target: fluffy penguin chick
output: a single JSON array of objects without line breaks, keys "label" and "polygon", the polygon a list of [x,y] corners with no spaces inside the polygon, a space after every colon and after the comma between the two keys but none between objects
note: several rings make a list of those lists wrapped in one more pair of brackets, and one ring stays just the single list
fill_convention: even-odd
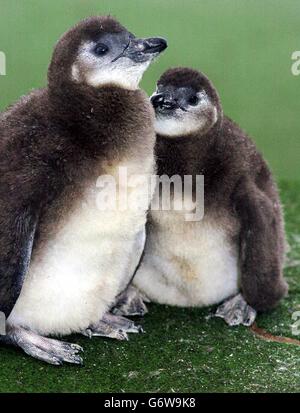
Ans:
[{"label": "fluffy penguin chick", "polygon": [[[166,47],[166,41],[160,38],[138,39],[111,17],[92,17],[81,22],[64,35],[56,45],[48,74],[48,86],[25,97],[0,116],[0,309],[7,317],[7,334],[1,337],[1,341],[19,346],[27,353],[52,364],[81,363],[78,346],[43,337],[49,335],[61,335],[77,332],[90,336],[94,335],[126,339],[127,333],[140,331],[133,322],[108,313],[117,295],[125,289],[140,258],[144,245],[145,208],[126,208],[120,212],[118,206],[107,209],[99,206],[99,195],[104,186],[103,176],[115,177],[117,189],[125,185],[131,197],[144,205],[148,195],[144,184],[129,185],[131,176],[138,174],[147,175],[153,173],[155,132],[153,127],[154,113],[148,98],[137,86],[149,63]],[[118,180],[120,166],[127,168],[128,181]]]},{"label": "fluffy penguin chick", "polygon": [[[188,68],[169,69],[159,80],[156,91],[151,98],[156,114],[156,126],[157,138],[156,153],[159,176],[164,175],[170,177],[192,175],[195,183],[195,175],[204,175],[204,215],[202,220],[186,221],[186,210],[151,211],[147,228],[147,238],[144,256],[134,280],[135,285],[154,302],[182,306],[207,306],[227,300],[217,311],[216,315],[222,317],[231,325],[241,324],[250,325],[254,320],[257,312],[272,309],[287,292],[287,286],[282,276],[285,242],[282,213],[277,190],[268,167],[253,143],[235,123],[223,114],[218,94],[212,84],[203,74]],[[197,208],[196,188],[193,184],[193,196],[185,203]]]}]

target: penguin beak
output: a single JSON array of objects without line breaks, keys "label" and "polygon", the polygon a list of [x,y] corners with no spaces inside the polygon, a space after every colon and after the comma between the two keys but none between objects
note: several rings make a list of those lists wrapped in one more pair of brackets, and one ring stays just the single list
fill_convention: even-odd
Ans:
[{"label": "penguin beak", "polygon": [[150,100],[153,106],[156,111],[170,111],[175,110],[179,108],[183,110],[184,111],[186,111],[186,109],[180,106],[177,100],[171,96],[171,94],[160,93],[156,93],[151,96]]},{"label": "penguin beak", "polygon": [[176,107],[175,102],[170,98],[172,97],[167,97],[166,95],[162,93],[158,93],[151,96],[150,100],[152,104],[155,109],[160,108],[173,109]]},{"label": "penguin beak", "polygon": [[136,63],[142,63],[151,60],[158,55],[167,48],[167,41],[162,38],[150,38],[142,39],[132,38],[122,53],[113,60],[115,61],[122,57],[126,57]]}]

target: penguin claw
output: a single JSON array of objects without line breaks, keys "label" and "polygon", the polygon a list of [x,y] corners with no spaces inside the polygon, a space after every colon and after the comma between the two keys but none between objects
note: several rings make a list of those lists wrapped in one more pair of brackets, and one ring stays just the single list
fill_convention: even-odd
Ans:
[{"label": "penguin claw", "polygon": [[129,341],[129,337],[128,337],[127,333],[121,330],[113,330],[113,329],[109,331],[107,329],[104,331],[101,329],[96,329],[92,331],[92,337],[106,337],[119,340],[122,341]]},{"label": "penguin claw", "polygon": [[133,286],[129,286],[125,291],[118,296],[116,303],[112,311],[113,315],[124,316],[143,316],[149,312],[144,302],[150,302],[148,298],[141,293]]},{"label": "penguin claw", "polygon": [[79,345],[75,344],[71,344],[71,348],[75,350],[77,352],[84,352],[84,349]]},{"label": "penguin claw", "polygon": [[257,314],[255,309],[248,305],[244,298],[243,298],[242,294],[237,294],[236,296],[232,297],[228,300],[221,304],[218,308],[215,314],[215,317],[223,318],[226,323],[231,326],[235,326],[241,324],[245,326],[251,326],[254,322]]},{"label": "penguin claw", "polygon": [[87,337],[91,339],[93,337],[93,333],[91,329],[89,328],[82,330],[81,333],[82,334]]},{"label": "penguin claw", "polygon": [[61,365],[65,362],[68,363],[82,365],[83,361],[78,353],[84,350],[78,345],[40,336],[34,332],[20,327],[10,327],[5,337],[5,341],[7,344],[11,344],[21,348],[25,353],[37,359],[53,365]]},{"label": "penguin claw", "polygon": [[129,320],[123,317],[108,313],[107,312],[99,322],[92,325],[87,329],[82,331],[82,334],[89,337],[97,336],[113,338],[118,340],[129,341],[128,333],[140,333],[144,331],[141,326],[136,324],[131,320]]}]

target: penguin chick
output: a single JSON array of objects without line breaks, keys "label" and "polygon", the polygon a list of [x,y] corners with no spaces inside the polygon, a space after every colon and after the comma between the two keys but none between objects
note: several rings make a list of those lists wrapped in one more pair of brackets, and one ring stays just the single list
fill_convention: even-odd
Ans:
[{"label": "penguin chick", "polygon": [[[6,335],[0,336],[2,342],[19,346],[29,355],[52,364],[81,363],[80,346],[45,338],[49,335],[63,335],[80,332],[88,336],[104,336],[127,340],[127,332],[139,332],[140,328],[127,319],[112,315],[109,311],[117,295],[125,289],[139,260],[144,246],[146,214],[145,208],[100,208],[98,196],[104,185],[101,179],[107,175],[115,179],[117,187],[125,186],[133,198],[144,202],[149,196],[144,184],[127,187],[130,177],[137,174],[151,175],[154,167],[154,150],[155,134],[153,126],[154,116],[152,107],[145,93],[138,88],[138,83],[149,64],[166,46],[166,41],[160,38],[138,39],[111,17],[93,17],[82,21],[63,36],[56,45],[48,73],[48,86],[25,97],[0,116],[0,309],[7,318]],[[118,180],[120,166],[126,168],[128,179],[125,183]]]},{"label": "penguin chick", "polygon": [[[223,318],[231,325],[241,324],[250,325],[254,321],[257,311],[271,310],[288,291],[282,273],[285,249],[285,239],[281,207],[277,189],[268,166],[248,136],[231,120],[223,114],[218,94],[211,82],[202,74],[189,68],[175,68],[165,72],[158,82],[156,91],[151,98],[156,114],[155,124],[157,135],[156,153],[159,176],[180,176],[183,180],[186,175],[192,176],[194,183],[196,175],[204,175],[204,215],[202,220],[186,221],[185,216],[186,210],[176,211],[151,210],[147,227],[147,239],[143,259],[134,279],[135,286],[151,300],[159,303],[180,306],[206,306],[227,301],[218,308],[216,315]],[[196,189],[193,184],[192,198],[186,203],[195,205]],[[156,195],[161,197],[160,189],[157,185]]]}]

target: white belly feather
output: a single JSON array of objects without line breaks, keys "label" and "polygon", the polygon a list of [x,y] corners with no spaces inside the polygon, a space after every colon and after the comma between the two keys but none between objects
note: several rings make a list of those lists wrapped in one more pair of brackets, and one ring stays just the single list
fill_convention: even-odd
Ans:
[{"label": "white belly feather", "polygon": [[151,212],[154,223],[153,229],[148,236],[144,258],[134,280],[135,285],[153,301],[163,304],[182,306],[205,306],[218,303],[237,292],[238,288],[238,255],[237,246],[231,242],[222,223],[207,217],[198,222],[186,222],[178,212],[163,211]]},{"label": "white belly feather", "polygon": [[[106,211],[100,211],[96,205],[97,187],[87,188],[86,196],[82,203],[67,220],[55,237],[49,240],[43,254],[39,255],[32,261],[19,298],[8,320],[10,324],[25,326],[41,334],[66,334],[79,331],[86,328],[91,324],[99,320],[108,309],[122,285],[129,277],[125,270],[130,268],[130,262],[134,249],[136,238],[143,229],[146,221],[146,210]],[[147,190],[143,184],[132,189],[141,201],[148,195]]]}]

